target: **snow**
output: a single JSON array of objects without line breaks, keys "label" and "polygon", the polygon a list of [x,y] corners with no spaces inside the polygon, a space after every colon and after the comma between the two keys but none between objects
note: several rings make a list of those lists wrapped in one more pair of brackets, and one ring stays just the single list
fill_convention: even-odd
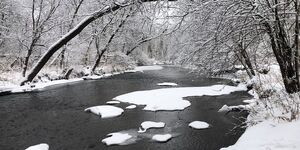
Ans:
[{"label": "snow", "polygon": [[241,150],[239,149],[248,150],[269,150],[267,149],[274,150],[296,150],[300,149],[300,120],[298,120],[294,122],[278,123],[273,122],[275,121],[265,121],[251,127],[248,127],[245,132],[234,145],[230,146],[226,148],[222,148],[221,150]]},{"label": "snow", "polygon": [[[48,81],[44,80],[41,82],[28,84],[23,86],[19,86],[18,83],[21,81],[21,74],[19,73],[9,74],[3,73],[0,78],[2,77],[9,80],[10,81],[0,81],[0,92],[5,92],[9,91],[12,93],[19,93],[35,91],[42,90],[47,87],[49,87],[55,85],[64,84],[81,81],[84,80],[96,80],[108,77],[115,75],[121,74],[121,72],[115,72],[111,73],[106,73],[102,75],[91,75],[80,78],[75,78],[67,80],[64,79],[60,80]],[[159,70],[163,69],[163,67],[155,65],[153,66],[141,66],[137,67],[133,70],[129,70],[124,72],[138,72],[138,71],[142,72],[148,70]],[[84,71],[86,74],[88,71],[86,68]],[[57,72],[53,73],[50,74],[57,74]],[[16,81],[14,80],[19,79],[20,81]],[[16,83],[12,83],[13,80]]]},{"label": "snow", "polygon": [[10,90],[11,90],[12,93],[17,93],[28,92],[32,91],[41,90],[47,87],[54,86],[54,85],[58,85],[70,83],[81,81],[84,79],[77,78],[73,78],[75,79],[65,80],[57,80],[49,82],[41,82],[33,84],[26,85],[22,86],[16,86],[11,89],[7,89]]},{"label": "snow", "polygon": [[[299,93],[291,94],[286,93],[281,76],[279,65],[271,65],[264,67],[270,70],[267,74],[257,73],[256,76],[251,79],[245,78],[246,72],[244,71],[239,71],[235,74],[242,79],[255,88],[247,92],[255,97],[250,100],[246,100],[242,101],[247,105],[229,106],[225,105],[218,111],[229,111],[233,109],[248,110],[249,114],[246,122],[248,127],[244,133],[235,144],[226,148],[222,148],[222,150],[238,150],[242,149],[247,150],[291,150],[300,149],[300,121],[296,119],[299,118],[299,108],[300,100]],[[267,98],[259,97],[265,94]]]},{"label": "snow", "polygon": [[137,107],[136,105],[130,105],[125,108],[127,109],[133,109]]},{"label": "snow", "polygon": [[102,106],[98,106],[90,107],[84,110],[84,111],[91,112],[97,115],[100,115],[102,119],[103,118],[109,118],[119,116],[124,112],[124,110],[118,107],[113,106],[109,105],[100,105]]},{"label": "snow", "polygon": [[26,150],[49,150],[49,145],[44,143],[42,143],[37,145],[31,146],[25,149]]},{"label": "snow", "polygon": [[82,77],[84,80],[97,80],[105,78],[110,77],[114,75],[120,74],[121,73],[117,72],[113,74],[108,73],[101,75],[93,75]]},{"label": "snow", "polygon": [[239,84],[239,86],[217,85],[202,87],[193,87],[171,88],[167,88],[151,90],[133,92],[121,95],[114,98],[112,99],[117,100],[123,102],[130,103],[138,105],[147,105],[142,109],[151,111],[168,110],[182,110],[191,105],[192,104],[188,101],[183,99],[183,97],[192,96],[201,96],[205,95],[210,96],[214,96],[226,94],[229,94],[236,91],[243,91],[247,90],[244,84]]},{"label": "snow", "polygon": [[177,86],[178,84],[170,82],[162,82],[164,83],[159,83],[156,85],[163,86]]},{"label": "snow", "polygon": [[201,121],[194,121],[190,123],[189,126],[195,129],[204,129],[209,128],[209,124],[205,122]]},{"label": "snow", "polygon": [[152,139],[153,140],[159,142],[165,142],[171,139],[172,137],[172,135],[170,134],[157,134],[153,136]]},{"label": "snow", "polygon": [[110,104],[119,104],[121,102],[117,101],[108,101],[105,103]]},{"label": "snow", "polygon": [[242,65],[234,65],[235,70],[236,69],[237,69],[241,70],[246,68]]},{"label": "snow", "polygon": [[141,124],[142,130],[141,128],[138,132],[140,133],[147,132],[145,131],[151,128],[162,128],[166,125],[165,124],[164,122],[159,122],[149,121],[145,121],[142,123]]},{"label": "snow", "polygon": [[131,138],[133,137],[127,133],[111,133],[107,135],[111,137],[108,137],[102,140],[102,142],[109,146],[110,145],[126,145],[125,142]]},{"label": "snow", "polygon": [[226,113],[230,111],[235,110],[239,111],[248,110],[248,111],[251,110],[252,106],[253,108],[253,104],[251,103],[247,105],[230,106],[224,105],[223,104],[222,108],[219,109],[218,112],[226,112]]},{"label": "snow", "polygon": [[154,70],[160,70],[164,68],[162,66],[154,65],[152,66],[139,66],[134,68],[136,69],[127,71],[125,72],[140,72]]}]

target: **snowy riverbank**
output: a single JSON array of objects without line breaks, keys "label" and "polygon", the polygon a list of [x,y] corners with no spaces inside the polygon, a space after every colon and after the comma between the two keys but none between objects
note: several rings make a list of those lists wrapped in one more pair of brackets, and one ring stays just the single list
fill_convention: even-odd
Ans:
[{"label": "snowy riverbank", "polygon": [[235,73],[236,79],[232,79],[235,81],[247,82],[248,87],[252,87],[254,88],[248,92],[254,96],[253,99],[245,101],[248,105],[230,106],[223,106],[219,111],[224,112],[222,111],[241,110],[246,110],[250,112],[246,122],[247,128],[245,132],[234,145],[221,149],[224,150],[238,150],[242,149],[251,150],[253,149],[258,150],[272,149],[273,150],[289,150],[300,149],[300,134],[299,136],[300,128],[299,114],[300,102],[299,93],[291,94],[286,94],[281,77],[280,70],[278,65],[271,65],[267,67],[269,70],[267,74],[259,73],[250,80],[247,76],[246,72],[241,70]]},{"label": "snowy riverbank", "polygon": [[[26,92],[37,91],[45,89],[45,88],[57,85],[62,85],[77,82],[85,80],[96,80],[109,77],[111,76],[118,75],[124,73],[137,72],[141,72],[149,70],[159,70],[163,68],[163,67],[156,65],[152,65],[154,66],[138,66],[131,70],[127,70],[122,72],[118,72],[108,73],[101,75],[92,75],[84,76],[80,78],[75,78],[67,80],[65,79],[51,81],[47,80],[42,81],[42,80],[36,83],[33,83],[27,84],[23,86],[19,86],[15,81],[11,81],[1,82],[0,87],[0,94],[4,95],[12,93],[21,93]],[[13,79],[16,80],[21,80],[19,79]]]}]

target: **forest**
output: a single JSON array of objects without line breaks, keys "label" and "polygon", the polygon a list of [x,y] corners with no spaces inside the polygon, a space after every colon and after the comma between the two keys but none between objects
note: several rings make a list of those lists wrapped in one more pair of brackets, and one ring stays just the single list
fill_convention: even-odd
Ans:
[{"label": "forest", "polygon": [[[265,126],[261,124],[270,121],[283,123],[299,124],[300,107],[299,50],[299,30],[300,0],[294,0],[0,0],[0,95],[33,91],[40,84],[50,84],[58,82],[70,82],[79,80],[96,80],[119,74],[137,71],[136,67],[153,65],[160,66],[173,66],[188,69],[187,78],[191,73],[204,78],[219,78],[229,80],[230,84],[240,86],[242,83],[248,93],[253,96],[246,104],[229,106],[225,103],[219,112],[241,112],[245,111],[249,114],[243,122],[247,129],[261,126],[262,130]],[[286,132],[273,137],[286,136],[295,139],[291,134],[295,130],[300,131],[299,127],[287,128]],[[243,149],[247,140],[240,138],[237,144],[231,147],[225,146],[229,149]],[[229,94],[235,90],[221,94],[194,93],[190,95],[184,93],[182,97],[190,96],[217,95]],[[152,107],[148,103],[144,109],[152,111],[170,109],[162,106]],[[300,148],[299,141],[294,139],[294,143],[278,143],[288,147]],[[137,102],[125,99],[116,99],[120,101],[140,105],[141,102]],[[182,106],[173,110],[182,110],[191,105],[185,102]],[[276,144],[269,142],[265,148],[276,149]],[[166,86],[174,86],[168,82]],[[92,108],[87,110],[93,112]],[[254,149],[259,147],[250,147]]]}]

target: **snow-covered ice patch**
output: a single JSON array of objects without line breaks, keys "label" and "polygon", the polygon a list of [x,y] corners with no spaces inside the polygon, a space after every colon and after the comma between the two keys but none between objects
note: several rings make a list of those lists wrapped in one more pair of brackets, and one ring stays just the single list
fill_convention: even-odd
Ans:
[{"label": "snow-covered ice patch", "polygon": [[294,122],[280,123],[275,123],[271,121],[265,121],[251,127],[248,127],[245,132],[234,145],[230,146],[226,148],[222,148],[221,150],[242,150],[240,149],[247,150],[296,150],[300,149],[300,120],[298,120]]},{"label": "snow-covered ice patch", "polygon": [[145,131],[151,128],[162,128],[166,125],[165,124],[164,122],[157,122],[149,121],[145,121],[142,123],[141,124],[142,130],[141,128],[138,132],[140,133],[147,132]]},{"label": "snow-covered ice patch", "polygon": [[164,83],[159,83],[156,85],[161,86],[177,86],[178,84],[170,82],[162,82]]},{"label": "snow-covered ice patch", "polygon": [[127,109],[134,109],[138,106],[134,105],[130,105],[125,108]]},{"label": "snow-covered ice patch", "polygon": [[245,91],[248,89],[242,84],[237,85],[239,86],[217,85],[202,87],[193,87],[171,88],[167,88],[151,90],[142,91],[138,91],[125,94],[115,97],[114,100],[117,100],[122,102],[135,104],[138,105],[145,105],[144,110],[156,111],[161,110],[182,110],[191,105],[192,104],[188,101],[183,99],[183,97],[194,96],[201,96],[205,95],[210,96],[215,96],[220,95],[229,94],[236,91]]},{"label": "snow-covered ice patch", "polygon": [[194,121],[190,123],[189,126],[195,129],[204,129],[209,128],[209,124],[205,122],[201,121]]},{"label": "snow-covered ice patch", "polygon": [[49,145],[44,143],[42,143],[37,145],[31,146],[25,149],[26,150],[49,150]]},{"label": "snow-covered ice patch", "polygon": [[153,140],[159,142],[165,142],[171,139],[172,137],[172,135],[170,134],[157,134],[153,136],[152,139]]},{"label": "snow-covered ice patch", "polygon": [[121,102],[117,101],[108,101],[105,103],[110,104],[119,104]]},{"label": "snow-covered ice patch", "polygon": [[91,112],[97,115],[100,115],[102,119],[103,118],[109,118],[119,116],[124,112],[124,110],[118,107],[107,105],[100,105],[102,106],[98,106],[90,107],[84,110],[85,111]]},{"label": "snow-covered ice patch", "polygon": [[128,140],[133,137],[127,133],[111,133],[107,135],[111,137],[108,137],[102,140],[102,142],[106,144],[107,145],[127,145],[126,142]]}]

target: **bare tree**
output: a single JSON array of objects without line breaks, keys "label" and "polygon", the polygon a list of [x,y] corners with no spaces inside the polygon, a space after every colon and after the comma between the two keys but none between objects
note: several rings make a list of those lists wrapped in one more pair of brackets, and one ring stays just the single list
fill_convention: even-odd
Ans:
[{"label": "bare tree", "polygon": [[[61,38],[48,49],[48,50],[40,59],[30,72],[21,83],[21,85],[23,85],[27,82],[29,82],[33,80],[33,79],[39,72],[48,61],[54,53],[60,49],[61,47],[67,43],[77,35],[87,26],[92,22],[97,19],[112,12],[120,9],[133,4],[133,3],[126,2],[123,4],[115,3],[111,5],[99,10],[88,16],[84,19],[65,35]],[[155,1],[157,0],[142,0],[139,2],[150,2]],[[175,0],[167,0],[170,1],[177,1]]]},{"label": "bare tree", "polygon": [[39,0],[39,2],[35,1],[37,0],[32,0],[31,13],[31,23],[32,21],[31,30],[31,39],[29,43],[29,45],[25,45],[25,46],[27,49],[27,53],[25,57],[23,71],[22,70],[22,75],[25,77],[27,69],[29,64],[30,56],[32,55],[34,48],[38,46],[43,46],[37,42],[41,41],[40,40],[43,33],[44,34],[46,30],[45,27],[47,23],[51,18],[59,6],[59,1],[57,4],[56,0],[54,0],[50,1],[50,7],[46,14],[44,13],[46,8],[46,4],[44,0]]}]

